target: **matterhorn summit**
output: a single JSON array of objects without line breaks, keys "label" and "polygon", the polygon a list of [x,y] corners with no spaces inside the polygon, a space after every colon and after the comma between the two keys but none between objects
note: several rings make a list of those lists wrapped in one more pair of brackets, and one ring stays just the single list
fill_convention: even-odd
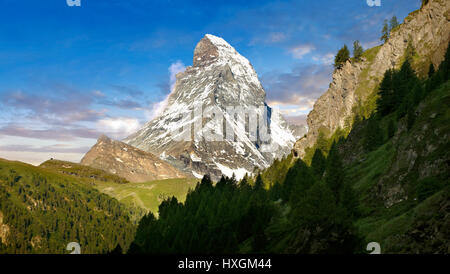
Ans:
[{"label": "matterhorn summit", "polygon": [[180,169],[190,173],[197,177],[207,174],[217,180],[221,175],[242,177],[247,173],[253,173],[256,168],[262,169],[269,166],[274,159],[282,157],[289,153],[299,136],[295,136],[290,127],[279,112],[269,107],[265,102],[266,94],[251,63],[223,39],[207,33],[198,43],[194,52],[193,65],[177,75],[175,86],[167,100],[167,105],[163,111],[141,129],[124,140],[128,144],[156,155]]}]

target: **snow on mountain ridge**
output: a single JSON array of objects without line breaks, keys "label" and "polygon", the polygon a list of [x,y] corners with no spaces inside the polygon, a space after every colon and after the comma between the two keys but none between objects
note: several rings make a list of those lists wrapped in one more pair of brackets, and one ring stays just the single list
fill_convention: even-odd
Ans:
[{"label": "snow on mountain ridge", "polygon": [[[284,119],[279,112],[268,107],[265,101],[266,94],[251,63],[223,39],[219,37],[208,34],[200,40],[194,50],[193,65],[177,75],[174,89],[169,96],[166,108],[160,115],[149,122],[140,130],[123,141],[129,144],[158,155],[179,168],[195,174],[202,174],[209,173],[214,179],[218,179],[222,174],[228,175],[232,172],[236,173],[238,179],[244,175],[253,172],[255,168],[265,168],[275,159],[283,156],[290,152],[293,145],[296,140]],[[269,128],[269,138],[265,141],[251,139],[247,133],[250,129],[250,122],[245,119],[236,119],[235,114],[228,113],[229,107],[239,109],[250,110],[249,115],[256,115],[265,119]],[[231,129],[235,140],[224,139],[219,141],[208,141],[203,138],[195,138],[217,129],[221,132],[226,123]],[[190,114],[213,107],[224,120],[220,123],[211,118]],[[192,137],[187,140],[178,140],[184,134],[179,130],[184,127],[194,130]],[[259,122],[257,126],[260,134],[264,127]]]}]

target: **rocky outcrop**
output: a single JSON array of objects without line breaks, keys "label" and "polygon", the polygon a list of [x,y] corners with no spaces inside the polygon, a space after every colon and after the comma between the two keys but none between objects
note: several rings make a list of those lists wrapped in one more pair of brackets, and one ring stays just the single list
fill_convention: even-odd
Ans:
[{"label": "rocky outcrop", "polygon": [[399,67],[405,59],[405,51],[409,43],[413,46],[415,53],[413,65],[421,75],[428,72],[423,70],[428,68],[431,62],[436,68],[443,59],[450,37],[450,2],[442,0],[430,0],[425,6],[409,15],[400,26],[391,32],[389,40],[381,46],[366,51],[361,61],[357,62],[349,60],[340,68],[335,71],[329,88],[316,102],[307,119],[308,129],[308,134],[294,144],[294,156],[303,157],[306,149],[314,144],[322,131],[327,137],[339,128],[344,129],[351,127],[355,113],[354,109],[367,103],[368,99],[373,99],[373,94],[384,73],[387,69]]},{"label": "rocky outcrop", "polygon": [[101,136],[97,142],[83,158],[81,164],[106,171],[124,178],[132,182],[142,182],[160,179],[177,178],[182,178],[187,177],[187,175],[154,155],[143,151],[119,141],[113,140],[105,136]]}]

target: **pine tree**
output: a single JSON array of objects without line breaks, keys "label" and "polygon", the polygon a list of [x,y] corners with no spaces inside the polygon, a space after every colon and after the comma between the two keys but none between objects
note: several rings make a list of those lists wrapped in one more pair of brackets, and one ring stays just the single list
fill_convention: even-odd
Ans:
[{"label": "pine tree", "polygon": [[393,137],[395,134],[396,129],[395,127],[394,120],[392,119],[390,119],[388,125],[388,131],[387,129],[388,133],[387,134],[389,139]]},{"label": "pine tree", "polygon": [[319,149],[324,152],[329,150],[329,143],[326,137],[324,132],[322,131],[320,131],[316,142],[317,149]]},{"label": "pine tree", "polygon": [[383,134],[379,125],[379,120],[374,116],[373,116],[368,119],[367,127],[366,125],[363,141],[364,147],[367,151],[371,151],[377,148],[382,144],[383,144]]},{"label": "pine tree", "polygon": [[392,80],[393,82],[393,71],[389,69],[385,73],[383,78],[380,84],[379,91],[379,97],[377,100],[377,110],[380,115],[386,115],[390,113],[394,110],[393,93],[393,85]]},{"label": "pine tree", "polygon": [[413,46],[411,37],[409,37],[409,38],[406,50],[405,51],[405,63],[406,61],[409,62],[411,64],[412,64],[414,60],[413,59],[416,53],[415,50],[414,46]]},{"label": "pine tree", "polygon": [[409,63],[408,58],[403,64],[400,70],[394,75],[393,80],[394,91],[393,96],[393,105],[397,106],[397,117],[400,118],[404,116],[407,112],[410,107],[414,106],[414,87],[420,84],[419,80],[411,66],[410,61]]},{"label": "pine tree", "polygon": [[338,151],[337,144],[333,141],[327,160],[327,165],[325,173],[325,177],[324,179],[326,184],[332,191],[336,199],[339,199],[339,195],[340,191],[345,179],[345,175],[341,158]]},{"label": "pine tree", "polygon": [[297,237],[291,247],[294,252],[305,254],[338,254],[353,253],[360,244],[352,225],[352,215],[347,212],[341,205],[337,206],[336,200],[328,185],[322,182],[318,182],[311,187],[308,191],[306,197],[294,211],[293,218],[293,223],[298,226]]},{"label": "pine tree", "polygon": [[308,191],[305,199],[301,203],[298,207],[296,213],[296,219],[302,226],[310,228],[314,228],[324,226],[328,226],[333,223],[333,219],[335,218],[336,214],[336,203],[335,196],[329,186],[321,182],[318,182],[311,187]]},{"label": "pine tree", "polygon": [[258,253],[263,253],[268,243],[268,240],[264,232],[265,231],[259,231],[254,237],[253,241],[252,242],[252,251]]},{"label": "pine tree", "polygon": [[390,21],[390,31],[391,31],[397,27],[399,26],[399,24],[396,16],[393,16]]},{"label": "pine tree", "polygon": [[229,179],[224,177],[226,176],[222,175],[220,180],[219,181],[218,183],[217,181],[216,187],[218,188],[222,188],[226,186],[228,181],[228,180]]},{"label": "pine tree", "polygon": [[388,22],[389,21],[385,20],[383,25],[382,32],[382,37],[381,35],[380,40],[384,42],[385,43],[386,43],[389,37],[389,27]]},{"label": "pine tree", "polygon": [[347,46],[345,45],[340,49],[335,57],[334,67],[337,69],[341,67],[350,57],[350,53]]},{"label": "pine tree", "polygon": [[308,189],[315,183],[315,179],[311,171],[307,165],[299,158],[295,163],[289,170],[286,176],[285,181],[283,185],[283,200],[291,202],[295,204],[303,197]]},{"label": "pine tree", "polygon": [[353,47],[353,52],[354,58],[358,60],[361,59],[362,56],[364,51],[363,48],[358,40],[354,42]]},{"label": "pine tree", "polygon": [[248,174],[245,174],[245,175],[241,181],[240,181],[239,185],[240,189],[245,190],[243,191],[247,190],[250,190],[251,188],[250,184],[248,182]]},{"label": "pine tree", "polygon": [[258,174],[258,175],[255,182],[254,189],[256,191],[264,190],[264,183],[262,179],[261,174]]},{"label": "pine tree", "polygon": [[433,63],[431,63],[429,69],[428,73],[428,77],[430,78],[434,75],[435,71]]},{"label": "pine tree", "polygon": [[343,185],[340,195],[340,205],[346,212],[346,213],[351,219],[357,216],[359,212],[358,211],[358,198],[356,193],[351,186],[347,183]]},{"label": "pine tree", "polygon": [[209,175],[204,175],[204,176],[201,181],[201,182],[198,187],[201,188],[207,189],[211,189],[213,185],[212,184],[212,183],[211,179]]},{"label": "pine tree", "polygon": [[450,41],[445,55],[445,56],[444,60],[440,63],[438,74],[439,72],[439,84],[444,82],[449,79],[450,79]]},{"label": "pine tree", "polygon": [[413,106],[417,106],[420,102],[425,96],[425,93],[423,88],[421,84],[420,83],[415,86],[414,87],[412,91],[413,94],[412,97]]},{"label": "pine tree", "polygon": [[115,255],[119,254],[123,254],[122,248],[121,247],[119,243],[109,254],[115,254]]},{"label": "pine tree", "polygon": [[414,124],[416,118],[416,114],[414,109],[415,108],[411,107],[408,109],[407,116],[407,129],[410,130]]},{"label": "pine tree", "polygon": [[316,149],[312,159],[311,166],[315,175],[318,179],[321,179],[326,167],[326,159],[320,149]]}]

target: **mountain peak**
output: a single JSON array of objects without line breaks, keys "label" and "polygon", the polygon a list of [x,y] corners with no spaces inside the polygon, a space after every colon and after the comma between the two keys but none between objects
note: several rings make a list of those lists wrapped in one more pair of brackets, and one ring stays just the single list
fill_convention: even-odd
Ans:
[{"label": "mountain peak", "polygon": [[228,66],[230,69],[234,78],[239,78],[255,87],[247,89],[256,89],[263,90],[263,89],[259,80],[256,72],[248,59],[243,56],[233,47],[227,42],[223,38],[209,34],[206,34],[199,42],[194,50],[193,65],[194,69],[210,67],[212,65],[211,69],[217,70],[217,67],[221,67]]},{"label": "mountain peak", "polygon": [[206,38],[212,43],[218,47],[222,46],[225,47],[234,48],[222,38],[211,34],[206,34],[204,37]]},{"label": "mountain peak", "polygon": [[[156,155],[174,165],[200,178],[202,174],[210,174],[213,179],[219,179],[221,175],[226,175],[231,177],[234,172],[237,178],[243,177],[247,173],[253,172],[254,168],[265,168],[275,159],[290,153],[292,146],[296,140],[284,119],[278,112],[272,110],[265,102],[266,95],[255,71],[248,59],[241,55],[228,43],[224,39],[207,33],[198,43],[195,48],[192,67],[188,67],[185,72],[178,74],[175,87],[171,94],[166,107],[161,115],[149,122],[142,129],[125,139],[126,143]],[[269,141],[253,140],[248,133],[250,126],[245,119],[237,119],[233,113],[229,113],[228,109],[240,109],[258,117],[270,124]],[[209,141],[202,137],[208,134],[209,129],[213,129],[225,136],[232,136],[231,140],[223,140]],[[194,110],[200,112],[209,108],[213,108],[219,113],[214,115],[222,120],[214,120],[206,114],[200,118],[192,115]],[[190,131],[194,126],[194,135],[188,134],[191,138],[181,141],[173,136],[180,136],[180,129],[186,129]],[[259,127],[263,127],[263,122],[259,122]]]},{"label": "mountain peak", "polygon": [[108,141],[112,140],[107,136],[104,134],[103,134],[98,138],[97,142]]},{"label": "mountain peak", "polygon": [[237,54],[234,48],[229,44],[222,38],[210,34],[206,34],[199,42],[196,47],[194,52],[193,65],[195,67],[202,67],[207,66],[214,62],[219,60],[219,56],[223,58],[225,54],[224,49],[227,49],[227,52]]}]

